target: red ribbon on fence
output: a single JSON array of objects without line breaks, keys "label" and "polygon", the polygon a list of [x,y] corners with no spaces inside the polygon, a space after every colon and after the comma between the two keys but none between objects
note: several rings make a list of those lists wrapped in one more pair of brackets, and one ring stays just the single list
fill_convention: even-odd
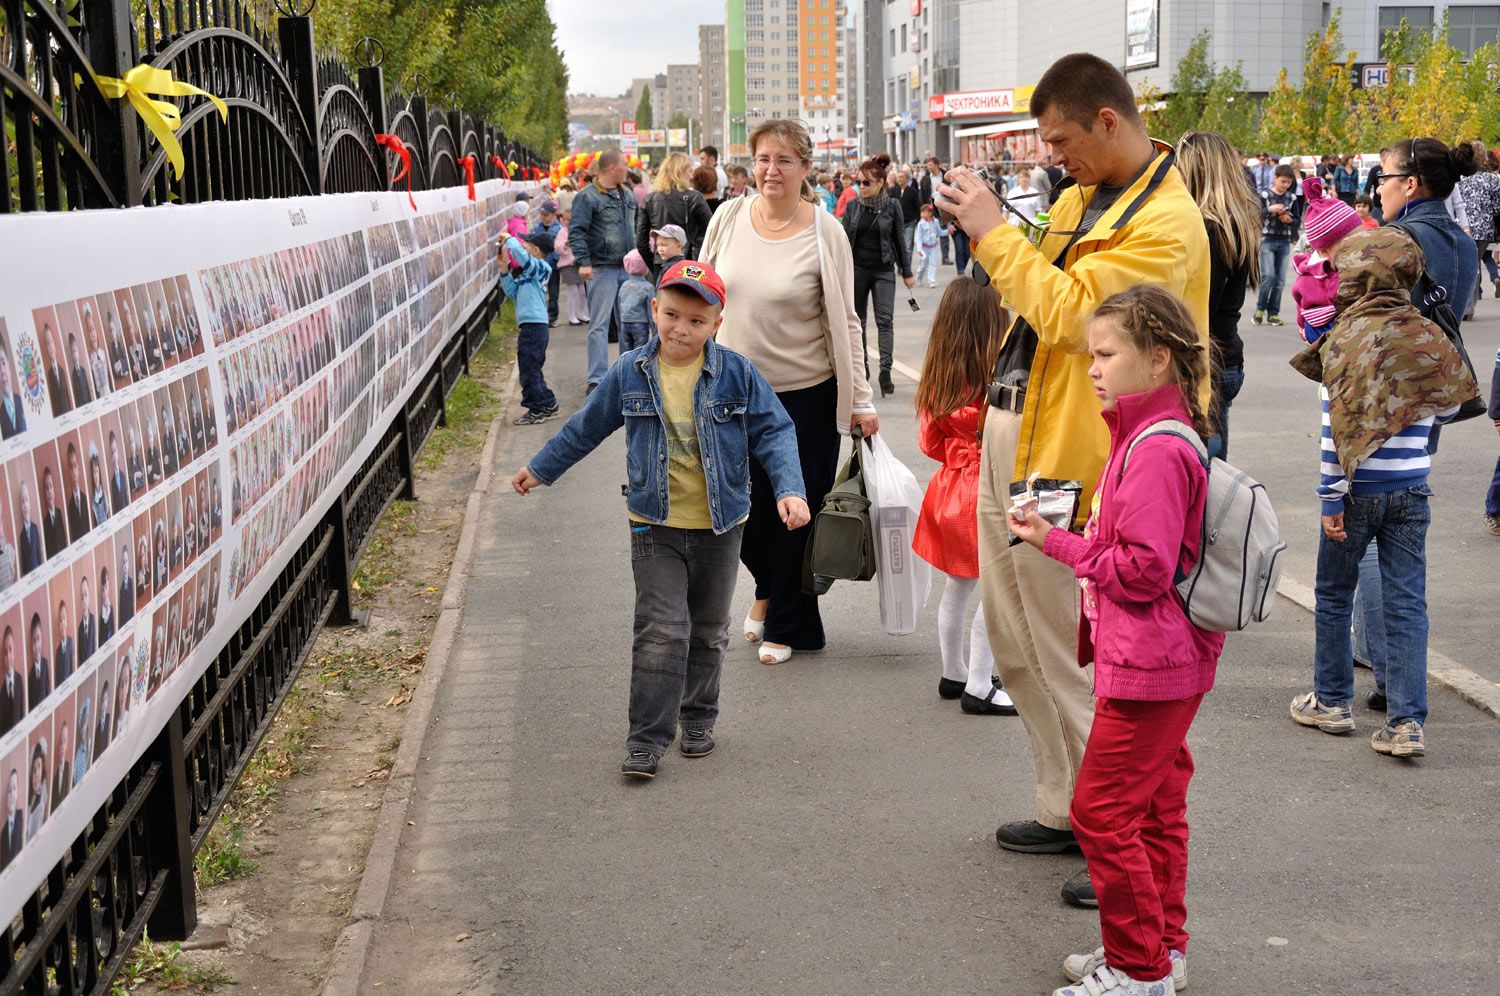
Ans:
[{"label": "red ribbon on fence", "polygon": [[473,201],[477,200],[475,185],[475,178],[476,158],[472,153],[459,159],[459,164],[463,167],[466,177],[469,199]]},{"label": "red ribbon on fence", "polygon": [[507,181],[511,180],[510,172],[505,163],[498,155],[492,155],[491,160],[493,165],[500,171],[503,178]]},{"label": "red ribbon on fence", "polygon": [[374,137],[377,144],[395,154],[401,159],[402,167],[392,179],[393,185],[405,177],[409,201],[414,211],[418,209],[411,191],[411,153],[399,137],[393,135],[376,133]]}]

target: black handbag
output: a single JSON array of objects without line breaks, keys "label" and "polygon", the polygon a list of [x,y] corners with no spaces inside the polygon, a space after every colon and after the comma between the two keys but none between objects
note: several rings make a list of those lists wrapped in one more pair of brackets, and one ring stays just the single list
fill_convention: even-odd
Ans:
[{"label": "black handbag", "polygon": [[[1446,336],[1459,353],[1465,366],[1477,384],[1478,380],[1473,363],[1465,346],[1456,314],[1446,298],[1446,290],[1438,285],[1424,272],[1420,278],[1416,288],[1420,298],[1428,303],[1429,312],[1427,317],[1441,328]],[[1478,417],[1486,413],[1486,407],[1481,395],[1477,392],[1473,397],[1463,402],[1452,421],[1457,422]]]},{"label": "black handbag", "polygon": [[862,432],[856,426],[852,434],[853,450],[813,520],[812,531],[805,548],[803,587],[806,594],[819,595],[826,593],[836,579],[867,581],[876,576],[873,527],[870,513],[871,503],[865,488],[861,458]]}]

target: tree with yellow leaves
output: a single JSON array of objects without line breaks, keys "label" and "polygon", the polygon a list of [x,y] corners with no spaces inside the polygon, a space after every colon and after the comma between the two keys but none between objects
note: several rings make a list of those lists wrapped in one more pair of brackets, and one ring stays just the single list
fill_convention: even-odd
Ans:
[{"label": "tree with yellow leaves", "polygon": [[1500,51],[1493,42],[1480,48],[1469,60],[1449,43],[1446,21],[1434,32],[1412,29],[1405,21],[1385,38],[1384,49],[1392,69],[1388,85],[1364,90],[1359,109],[1361,147],[1373,151],[1411,137],[1432,136],[1450,145],[1475,138],[1490,142],[1500,134],[1500,93],[1496,92],[1495,74],[1500,63]]},{"label": "tree with yellow leaves", "polygon": [[1287,71],[1283,68],[1278,82],[1264,102],[1259,139],[1260,146],[1286,154],[1315,154],[1353,150],[1357,140],[1356,91],[1353,82],[1354,53],[1345,51],[1341,39],[1338,16],[1332,16],[1327,26],[1312,33],[1306,45],[1301,87],[1291,85]]}]

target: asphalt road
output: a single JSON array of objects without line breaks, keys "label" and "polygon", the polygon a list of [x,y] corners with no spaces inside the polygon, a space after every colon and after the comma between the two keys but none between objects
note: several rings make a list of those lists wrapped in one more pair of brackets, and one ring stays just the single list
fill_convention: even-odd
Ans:
[{"label": "asphalt road", "polygon": [[[995,825],[1032,814],[1031,765],[1019,720],[968,716],[936,696],[935,596],[916,635],[890,638],[880,630],[874,585],[839,582],[824,600],[830,649],[767,668],[736,638],[725,666],[717,753],[693,762],[669,752],[654,783],[625,784],[618,773],[626,727],[632,592],[623,502],[623,443],[617,436],[557,484],[526,499],[502,492],[485,504],[461,630],[425,745],[385,918],[379,922],[364,986],[373,993],[1051,993],[1064,955],[1098,945],[1096,915],[1064,907],[1057,892],[1080,858],[1013,855],[994,846]],[[1405,763],[1377,756],[1367,744],[1378,718],[1358,708],[1359,734],[1339,739],[1293,725],[1286,704],[1310,682],[1311,617],[1283,600],[1273,620],[1232,639],[1190,739],[1199,764],[1191,795],[1190,969],[1194,994],[1495,993],[1494,952],[1500,948],[1500,725],[1442,690],[1433,691],[1428,758]],[[1291,537],[1312,536],[1316,411],[1312,389],[1277,369],[1289,332],[1254,334],[1249,382],[1235,413],[1236,458],[1272,485]],[[1458,467],[1496,449],[1478,428],[1444,443],[1441,524],[1433,588],[1468,607],[1444,606],[1433,642],[1469,665],[1494,627],[1483,541],[1474,528],[1478,474]],[[935,466],[917,454],[909,382],[882,406],[883,429],[896,453],[924,480]],[[547,375],[568,408],[582,399],[582,334],[557,329]],[[496,457],[508,477],[557,424],[502,433]],[[922,290],[923,312],[902,314],[899,352],[915,367],[937,292]],[[1494,347],[1496,325],[1481,324],[1476,355]],[[1310,579],[1308,552],[1295,544],[1293,567]],[[736,620],[751,600],[743,574]]]}]

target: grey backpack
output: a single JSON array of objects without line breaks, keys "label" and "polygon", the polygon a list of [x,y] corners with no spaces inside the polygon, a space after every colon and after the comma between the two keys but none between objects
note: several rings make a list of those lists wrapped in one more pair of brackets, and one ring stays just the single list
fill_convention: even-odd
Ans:
[{"label": "grey backpack", "polygon": [[1213,632],[1236,632],[1271,615],[1286,545],[1280,539],[1277,518],[1264,487],[1222,459],[1209,459],[1204,443],[1192,427],[1178,420],[1163,420],[1145,429],[1130,443],[1121,472],[1137,444],[1154,435],[1174,435],[1192,444],[1209,475],[1198,562],[1184,575],[1180,573],[1175,580],[1189,620],[1200,629]]}]

